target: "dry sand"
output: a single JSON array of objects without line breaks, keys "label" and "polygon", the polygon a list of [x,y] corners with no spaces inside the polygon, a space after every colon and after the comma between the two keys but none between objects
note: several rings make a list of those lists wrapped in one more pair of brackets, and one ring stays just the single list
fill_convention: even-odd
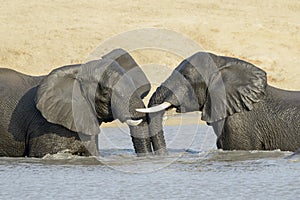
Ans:
[{"label": "dry sand", "polygon": [[[30,0],[26,1],[16,0],[1,1],[0,13],[0,66],[15,69],[24,73],[36,75],[47,74],[53,69],[63,65],[84,62],[98,45],[107,39],[124,32],[148,27],[168,29],[184,35],[201,45],[204,50],[223,55],[237,57],[251,62],[267,71],[269,84],[286,89],[300,90],[300,33],[300,1],[294,0],[263,0],[228,1],[218,0],[201,1],[193,0],[176,1],[170,0],[145,0],[133,1],[127,0],[107,1],[91,0],[87,1],[65,0]],[[164,52],[145,50],[131,52],[134,57],[145,70],[150,80],[157,86],[182,59]],[[148,67],[148,63],[153,63],[157,66]]]}]

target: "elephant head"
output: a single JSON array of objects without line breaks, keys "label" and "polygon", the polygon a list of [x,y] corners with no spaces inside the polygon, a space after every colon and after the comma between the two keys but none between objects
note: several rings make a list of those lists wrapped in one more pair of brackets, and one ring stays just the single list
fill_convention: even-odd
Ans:
[{"label": "elephant head", "polygon": [[146,117],[146,115],[136,112],[135,108],[144,107],[142,99],[150,90],[150,85],[148,80],[140,68],[129,54],[125,51],[121,49],[117,49],[102,57],[102,59],[88,62],[84,64],[65,66],[54,70],[47,76],[43,80],[38,89],[36,100],[36,106],[47,121],[64,126],[68,129],[86,136],[96,137],[100,133],[99,125],[103,122],[109,122],[117,119],[128,124],[130,128],[131,135],[135,150],[138,155],[146,155],[152,153]]},{"label": "elephant head", "polygon": [[153,146],[155,151],[166,151],[165,143],[163,138],[162,119],[165,109],[170,108],[176,108],[177,112],[181,112],[202,111],[202,120],[206,121],[208,124],[216,122],[236,113],[248,110],[252,110],[255,103],[261,101],[265,95],[265,89],[267,84],[266,77],[266,73],[262,70],[247,62],[233,58],[219,56],[209,53],[199,52],[181,62],[168,79],[158,87],[156,91],[150,99],[149,104],[147,109],[138,109],[138,111],[150,113],[149,121],[150,135],[155,139],[152,139]]}]

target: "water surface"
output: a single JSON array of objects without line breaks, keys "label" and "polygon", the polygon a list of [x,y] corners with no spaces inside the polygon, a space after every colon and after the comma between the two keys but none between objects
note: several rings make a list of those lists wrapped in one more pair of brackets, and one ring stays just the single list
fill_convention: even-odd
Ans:
[{"label": "water surface", "polygon": [[0,158],[0,199],[139,199],[264,199],[300,199],[300,156],[293,156],[287,159],[293,152],[270,151],[225,151],[217,150],[215,146],[215,136],[211,129],[203,125],[189,125],[185,126],[166,126],[165,131],[170,154],[164,157],[137,158],[134,154],[127,128],[108,128],[102,129],[100,144],[101,158],[78,157],[63,153],[55,155],[47,155],[43,159],[31,158]]}]

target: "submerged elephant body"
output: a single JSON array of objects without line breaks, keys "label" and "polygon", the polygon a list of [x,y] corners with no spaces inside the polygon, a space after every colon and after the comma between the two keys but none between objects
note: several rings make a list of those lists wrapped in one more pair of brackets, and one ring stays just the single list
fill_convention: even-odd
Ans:
[{"label": "submerged elephant body", "polygon": [[[1,69],[0,73],[1,87],[1,110],[4,111],[0,116],[1,125],[0,136],[0,156],[12,156],[16,157],[23,156],[33,156],[40,157],[48,153],[55,153],[66,148],[72,151],[88,155],[88,152],[82,144],[79,139],[78,133],[71,131],[60,125],[50,123],[41,115],[40,111],[36,108],[35,99],[38,90],[38,86],[45,77],[33,77],[8,69]],[[10,112],[9,108],[14,111]],[[71,139],[64,140],[69,137]]]},{"label": "submerged elephant body", "polygon": [[147,109],[141,109],[138,111],[147,112],[154,112],[149,114],[150,118],[150,131],[156,151],[166,151],[163,134],[162,119],[165,110],[155,112],[161,108],[176,108],[178,112],[202,111],[202,119],[212,126],[217,137],[217,147],[226,150],[270,150],[277,149],[293,151],[297,150],[300,146],[300,91],[289,91],[278,89],[267,84],[266,73],[252,64],[235,58],[219,56],[209,53],[200,52],[193,55],[185,60],[176,68],[168,79],[158,87],[156,91],[151,98]]},{"label": "submerged elephant body", "polygon": [[[141,97],[149,92],[150,86],[146,76],[142,76],[136,77],[134,73],[127,75],[128,71],[133,70],[137,71],[141,70],[126,51],[119,49],[113,51],[106,55],[110,57],[82,64],[66,66],[53,70],[49,75],[36,77],[23,74],[10,69],[0,69],[0,107],[1,111],[0,118],[0,156],[11,156],[15,157],[24,156],[41,157],[47,154],[52,154],[66,150],[72,154],[85,155],[97,155],[99,127],[102,122],[108,122],[118,119],[122,122],[127,122],[130,126],[131,134],[136,153],[139,155],[151,154],[151,147],[146,119],[146,115],[137,113],[134,108],[144,107]],[[126,63],[127,71],[122,66],[122,62],[117,60],[121,57]]]},{"label": "submerged elephant body", "polygon": [[226,150],[272,150],[279,149],[285,151],[294,151],[298,149],[300,145],[300,137],[299,133],[300,127],[300,102],[299,104],[300,93],[281,90],[268,85],[266,88],[266,97],[260,102],[254,104],[252,110],[239,113],[230,116],[223,120],[210,124],[213,126],[214,130],[218,137],[217,142],[217,147]]},{"label": "submerged elephant body", "polygon": [[[36,88],[43,78],[44,77],[34,77],[19,73],[13,70],[9,69],[0,69],[1,90],[0,97],[1,101],[0,106],[2,112],[0,116],[1,125],[0,130],[0,156],[24,156],[26,149],[26,138],[28,134],[24,132],[26,126],[27,129],[28,124],[22,121],[29,121],[39,113],[35,108],[35,104],[34,99],[36,92]],[[13,119],[14,123],[10,123]],[[34,114],[27,114],[32,113]]]}]

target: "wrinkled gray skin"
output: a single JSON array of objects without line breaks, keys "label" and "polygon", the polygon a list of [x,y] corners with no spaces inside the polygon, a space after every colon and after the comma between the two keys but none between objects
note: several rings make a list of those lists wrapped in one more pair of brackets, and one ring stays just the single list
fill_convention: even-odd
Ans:
[{"label": "wrinkled gray skin", "polygon": [[[277,149],[293,151],[300,147],[300,91],[288,91],[276,88],[267,84],[266,73],[262,70],[247,62],[233,58],[227,57],[217,56],[213,54],[200,52],[186,59],[176,68],[168,79],[158,88],[151,98],[148,107],[152,107],[167,101],[173,105],[169,108],[176,108],[178,112],[202,111],[202,120],[206,121],[208,125],[212,126],[217,137],[217,147],[226,150],[272,150]],[[166,148],[163,136],[162,118],[165,111],[149,114],[150,130],[154,150],[166,153]]]},{"label": "wrinkled gray skin", "polygon": [[150,89],[150,84],[146,77],[131,56],[122,49],[117,49],[104,56],[104,59],[93,61],[84,64],[66,66],[55,69],[49,75],[32,77],[9,69],[0,69],[0,150],[0,156],[21,157],[19,156],[41,157],[45,155],[67,150],[72,154],[89,156],[98,154],[98,135],[100,131],[99,127],[102,122],[110,122],[117,118],[122,122],[131,119],[143,119],[142,123],[134,127],[129,126],[135,150],[138,155],[146,155],[152,153],[147,123],[145,114],[137,113],[134,108],[144,107],[141,97],[146,96]]}]

